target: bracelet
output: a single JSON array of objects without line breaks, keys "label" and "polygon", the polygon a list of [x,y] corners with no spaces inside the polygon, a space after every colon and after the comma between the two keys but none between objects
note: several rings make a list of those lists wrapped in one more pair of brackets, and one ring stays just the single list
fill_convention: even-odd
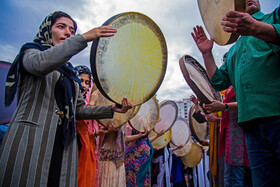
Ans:
[{"label": "bracelet", "polygon": [[228,112],[229,111],[229,107],[227,103],[225,103],[225,110],[223,111]]},{"label": "bracelet", "polygon": [[94,135],[96,138],[97,136],[96,131],[95,130]]}]

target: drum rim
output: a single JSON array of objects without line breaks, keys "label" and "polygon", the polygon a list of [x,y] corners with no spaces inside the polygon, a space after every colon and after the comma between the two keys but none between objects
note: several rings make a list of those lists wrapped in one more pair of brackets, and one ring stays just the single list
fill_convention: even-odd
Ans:
[{"label": "drum rim", "polygon": [[[189,117],[189,126],[193,137],[199,142],[203,141],[202,140],[202,139],[199,138],[193,125],[193,120],[195,120],[192,116],[192,110],[194,109],[195,105],[192,105],[189,111],[189,115],[188,113]],[[209,125],[208,122],[203,122],[206,123],[207,127]]]},{"label": "drum rim", "polygon": [[[193,66],[195,66],[189,61],[185,59],[188,58],[192,59],[192,62],[198,67],[200,71],[198,71],[199,73],[205,80],[208,84],[211,90],[210,90],[213,95],[213,99],[220,101],[221,101],[221,97],[220,93],[215,90],[214,89],[211,85],[207,79],[207,73],[205,69],[203,67],[196,59],[189,55],[184,55],[179,59],[179,63],[181,71],[185,80],[197,97],[201,104],[202,103],[208,104],[212,102],[212,101],[209,100],[196,84],[195,82],[194,82],[189,78],[190,76],[186,67],[185,63],[187,63]],[[196,67],[195,69],[197,69]]]},{"label": "drum rim", "polygon": [[[102,26],[111,24],[114,20],[121,16],[123,16],[127,14],[137,14],[144,17],[149,20],[149,22],[153,24],[153,27],[155,27],[163,42],[160,42],[163,55],[164,56],[162,66],[162,72],[166,72],[167,66],[167,60],[168,56],[167,47],[166,41],[162,31],[161,30],[157,24],[149,17],[144,14],[137,12],[132,11],[130,12],[125,12],[117,14],[108,19],[108,20],[104,22]],[[96,65],[96,54],[100,39],[95,39],[92,43],[90,54],[90,64],[93,77],[95,81],[95,83],[97,87],[104,96],[105,97],[109,100],[117,104],[122,104],[115,101],[106,93],[101,84],[99,80]],[[154,90],[150,94],[150,96],[147,96],[147,99],[141,103],[134,104],[134,106],[137,105],[141,104],[147,101],[153,96],[155,95],[162,83],[166,73],[163,73],[163,74],[160,79],[156,85]]]},{"label": "drum rim", "polygon": [[[212,37],[214,42],[219,45],[222,46],[234,43],[237,39],[238,39],[239,35],[232,33],[225,33],[226,37],[227,35],[227,40],[221,41],[216,40],[213,33],[211,32],[209,32],[209,25],[211,25],[206,22],[206,17],[209,17],[209,15],[207,16],[203,16],[201,12],[202,12],[202,5],[201,5],[203,0],[197,0],[198,4],[198,7],[200,12],[201,18],[207,31],[211,37]],[[234,0],[234,10],[237,11],[245,12],[245,4],[246,0]],[[220,22],[222,19],[221,17]]]},{"label": "drum rim", "polygon": [[[170,142],[172,133],[170,128],[168,131],[167,131],[162,135],[156,138],[155,140],[151,142],[153,145],[153,142],[161,138],[165,137],[166,136],[162,136],[166,133],[168,133],[169,131],[170,136],[170,140],[168,141],[163,141],[167,143],[163,146],[159,147],[158,148],[160,149],[166,147]],[[157,132],[156,133],[153,129],[152,132],[153,130],[156,134]]]},{"label": "drum rim", "polygon": [[[198,165],[201,161],[203,157],[203,153],[201,146],[200,146],[195,142],[192,141],[191,147],[192,146],[194,146],[198,148],[198,147],[201,148],[201,151],[198,153],[200,153],[199,158],[198,164],[197,162],[196,165],[192,166],[192,165],[190,166],[188,165],[184,162],[186,158],[188,161],[187,157],[190,155],[187,155],[193,152],[191,148],[190,150],[186,155],[182,156],[181,155],[181,159],[183,163],[185,166],[193,168],[194,167]],[[198,150],[197,148],[196,150]],[[197,155],[196,156],[197,158]]]},{"label": "drum rim", "polygon": [[[148,131],[151,130],[153,130],[157,123],[159,119],[160,112],[160,108],[159,105],[155,96],[154,96],[150,99],[153,99],[155,104],[156,102],[157,104],[156,105],[158,112],[158,117],[157,121],[153,124],[151,129],[148,129]],[[135,128],[131,122],[131,121],[137,114],[133,117],[133,118],[128,121],[129,124],[133,129],[138,131],[139,132],[144,132],[146,131],[142,131]],[[141,106],[142,106],[141,104],[139,111],[138,112],[141,110]],[[144,102],[143,104],[145,104]]]},{"label": "drum rim", "polygon": [[[172,126],[173,127],[177,120],[184,121],[186,124],[189,130],[189,132],[190,132],[188,137],[185,143],[181,145],[186,145],[187,144],[189,140],[191,135],[191,131],[189,126],[185,118],[179,117],[177,117],[177,118]],[[176,145],[172,140],[172,135],[171,133],[171,138],[170,142],[175,146],[179,146],[180,145]],[[172,131],[171,132],[172,134]]]},{"label": "drum rim", "polygon": [[[175,109],[175,116],[173,121],[169,128],[166,129],[165,132],[169,131],[172,127],[177,118],[178,114],[178,107],[176,103],[174,101],[170,100],[165,100],[163,101],[159,104],[160,110],[161,108],[162,107],[168,104],[168,103],[172,103],[172,106],[176,106],[174,107]],[[153,129],[156,133],[161,133],[159,132],[158,132],[154,129]],[[159,117],[161,117],[160,115],[160,111],[159,113]]]}]

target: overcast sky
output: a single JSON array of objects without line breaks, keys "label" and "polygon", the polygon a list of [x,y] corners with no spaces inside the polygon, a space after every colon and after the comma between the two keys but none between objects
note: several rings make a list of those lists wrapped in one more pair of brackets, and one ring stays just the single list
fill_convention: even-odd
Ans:
[{"label": "overcast sky", "polygon": [[[100,26],[110,17],[120,13],[134,11],[142,13],[151,18],[160,28],[164,34],[168,50],[168,62],[166,74],[163,82],[157,93],[158,100],[161,101],[168,99],[177,101],[188,97],[193,94],[191,90],[184,79],[179,67],[179,58],[186,54],[190,55],[197,59],[203,65],[202,58],[190,34],[194,25],[203,25],[196,0],[103,0],[0,0],[0,60],[5,61],[12,62],[19,50],[22,44],[32,41],[43,19],[52,12],[58,10],[64,11],[71,15],[78,25],[78,29],[77,33],[83,33],[92,28]],[[70,61],[74,66],[82,64],[90,67],[90,62],[89,57],[90,53],[91,43],[89,43],[87,49],[75,56]],[[279,0],[260,0],[261,6],[264,13],[272,12],[279,4]],[[219,46],[214,44],[213,52],[217,65],[221,66],[221,59],[224,53],[228,50],[230,46]]]}]

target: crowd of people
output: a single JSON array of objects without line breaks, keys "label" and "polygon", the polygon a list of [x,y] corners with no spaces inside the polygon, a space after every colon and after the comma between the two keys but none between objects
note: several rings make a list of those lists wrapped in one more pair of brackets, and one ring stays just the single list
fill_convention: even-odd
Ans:
[{"label": "crowd of people", "polygon": [[[43,21],[33,41],[23,45],[8,72],[5,91],[5,105],[10,106],[17,92],[17,107],[3,140],[0,151],[0,186],[155,186],[186,186],[182,162],[172,153],[172,149],[166,147],[161,149],[153,148],[151,142],[161,134],[149,139],[147,130],[141,133],[133,129],[127,124],[122,127],[117,128],[112,125],[106,128],[97,123],[97,119],[113,118],[114,112],[125,113],[133,107],[127,99],[123,98],[121,105],[95,106],[95,100],[98,90],[93,89],[94,81],[88,67],[84,66],[73,67],[69,61],[71,57],[75,55],[87,47],[87,43],[102,37],[113,37],[117,30],[110,26],[103,26],[94,28],[83,34],[76,34],[77,24],[67,13],[57,11],[47,16]],[[280,128],[280,99],[278,95],[280,88],[280,7],[276,8],[272,13],[265,14],[260,11],[260,5],[258,0],[246,0],[246,12],[229,11],[223,18],[221,24],[225,32],[242,35],[224,57],[224,63],[220,68],[216,66],[212,52],[213,41],[207,37],[201,25],[193,28],[192,36],[203,58],[210,84],[218,91],[226,90],[223,98],[223,102],[215,100],[211,103],[200,106],[198,100],[193,96],[191,100],[195,106],[194,118],[201,122],[208,121],[210,129],[209,150],[211,179],[214,186],[218,174],[217,161],[218,157],[224,157],[225,166],[224,173],[224,186],[276,186],[280,184],[280,142],[279,138]],[[199,142],[203,144],[208,142]]]}]

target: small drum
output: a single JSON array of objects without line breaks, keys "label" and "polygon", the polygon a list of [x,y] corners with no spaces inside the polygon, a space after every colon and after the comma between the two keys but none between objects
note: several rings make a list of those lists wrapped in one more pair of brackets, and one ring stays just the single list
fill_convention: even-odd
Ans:
[{"label": "small drum", "polygon": [[[169,130],[162,135],[157,138],[153,141],[151,141],[151,142],[154,148],[155,147],[159,149],[163,148],[166,146],[167,146],[171,139],[171,129]],[[150,139],[158,134],[156,132],[152,130],[149,134],[148,136],[149,138]]]},{"label": "small drum", "polygon": [[127,98],[132,104],[134,106],[144,103],[154,96],[161,84],[165,75],[167,64],[167,48],[165,39],[160,29],[153,20],[143,14],[135,12],[126,12],[114,16],[107,20],[103,25],[109,25],[115,28],[118,32],[112,37],[103,37],[97,40],[93,41],[91,49],[90,61],[94,79],[98,88],[103,95],[109,100],[116,103],[121,104],[122,98]]},{"label": "small drum", "polygon": [[[173,152],[176,156],[181,157],[187,154],[190,150],[190,148],[191,144],[189,142],[191,138],[190,138],[187,144],[185,144],[182,148],[174,150],[173,151]],[[174,145],[171,141],[169,144],[171,148],[175,148],[178,146]]]},{"label": "small drum", "polygon": [[137,114],[131,119],[129,120],[129,124],[136,130],[140,132],[145,132],[145,128],[149,131],[153,129],[157,123],[159,119],[159,105],[157,100],[155,96],[154,96],[146,102],[141,105],[139,110]]},{"label": "small drum", "polygon": [[173,145],[178,146],[187,144],[188,141],[190,137],[191,133],[191,132],[186,120],[184,118],[178,117],[173,125],[171,129],[172,131],[171,141]]},{"label": "small drum", "polygon": [[193,142],[191,138],[190,139],[188,143],[190,145],[188,146],[189,150],[188,153],[181,157],[181,159],[184,165],[190,168],[192,168],[198,165],[200,162],[203,156],[202,148],[196,143]]},{"label": "small drum", "polygon": [[[131,119],[136,115],[139,110],[140,106],[136,106],[134,107],[126,112],[127,113],[114,113],[114,115],[112,119],[97,119],[98,123],[105,127],[109,127],[110,124],[114,124],[112,125],[116,128],[120,127],[124,125]],[[95,90],[97,96],[95,102],[95,106],[112,105],[113,103],[107,99],[101,94],[100,94],[99,90]]]},{"label": "small drum", "polygon": [[192,136],[199,142],[201,142],[203,140],[208,140],[209,138],[209,127],[207,122],[202,123],[198,123],[193,117],[193,115],[195,111],[195,105],[192,105],[189,111],[189,124]]},{"label": "small drum", "polygon": [[179,61],[180,68],[185,79],[188,84],[193,91],[196,95],[201,104],[205,103],[208,104],[215,100],[221,101],[221,96],[219,92],[215,91],[208,81],[206,72],[199,62],[198,62],[192,57],[188,55],[184,55],[186,56],[181,57]]},{"label": "small drum", "polygon": [[177,104],[173,101],[167,100],[160,103],[160,120],[156,125],[154,128],[154,130],[156,133],[160,133],[161,131],[165,132],[169,130],[172,126],[177,118],[178,113],[178,109]]},{"label": "small drum", "polygon": [[246,0],[229,0],[225,1],[215,0],[210,1],[208,0],[197,0],[201,16],[205,26],[208,32],[211,37],[217,44],[222,45],[230,44],[234,42],[238,39],[238,35],[233,34],[223,31],[221,23],[222,19],[226,14],[227,12],[235,10],[238,11],[245,11],[245,4]]},{"label": "small drum", "polygon": [[0,91],[1,89],[0,96],[0,114],[1,112],[0,119],[0,124],[6,124],[10,123],[12,117],[16,109],[16,97],[13,101],[10,106],[6,107],[5,108],[4,102],[5,104],[5,92],[6,78],[11,65],[11,63],[3,61],[0,61]]}]

